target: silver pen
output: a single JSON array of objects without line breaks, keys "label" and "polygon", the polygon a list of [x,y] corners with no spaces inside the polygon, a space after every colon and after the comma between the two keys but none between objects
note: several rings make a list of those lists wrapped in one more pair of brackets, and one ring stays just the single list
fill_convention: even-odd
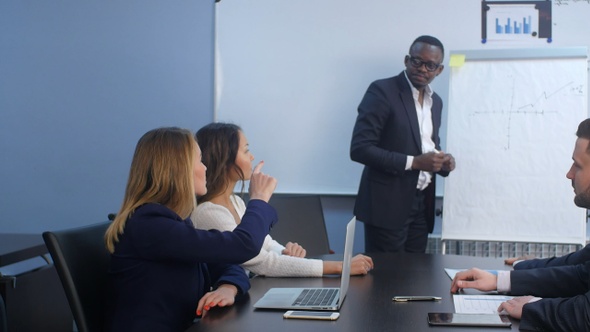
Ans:
[{"label": "silver pen", "polygon": [[392,298],[392,300],[398,302],[419,301],[438,301],[442,300],[442,297],[432,296],[396,296]]}]

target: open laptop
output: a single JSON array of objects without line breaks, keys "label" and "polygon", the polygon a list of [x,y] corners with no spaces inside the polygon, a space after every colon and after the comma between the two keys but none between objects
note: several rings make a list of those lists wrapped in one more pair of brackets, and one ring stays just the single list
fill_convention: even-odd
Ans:
[{"label": "open laptop", "polygon": [[272,288],[267,291],[263,297],[254,304],[254,308],[265,309],[313,310],[319,310],[334,311],[339,310],[346,295],[349,285],[352,254],[355,230],[356,218],[354,217],[348,222],[347,226],[341,282],[340,288]]}]

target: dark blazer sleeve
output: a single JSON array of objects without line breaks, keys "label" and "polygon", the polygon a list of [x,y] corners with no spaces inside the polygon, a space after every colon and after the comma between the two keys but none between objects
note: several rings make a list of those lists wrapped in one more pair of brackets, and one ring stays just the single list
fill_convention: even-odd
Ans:
[{"label": "dark blazer sleeve", "polygon": [[532,295],[544,298],[539,301],[527,304],[523,308],[520,326],[521,330],[554,331],[590,331],[590,307],[589,274],[590,262],[578,265],[515,271],[511,271],[511,295]]},{"label": "dark blazer sleeve", "polygon": [[558,257],[554,257],[542,259],[532,259],[523,261],[519,263],[514,266],[514,270],[518,270],[538,268],[571,265],[582,264],[590,260],[590,244],[575,252],[562,256]]},{"label": "dark blazer sleeve", "polygon": [[[133,249],[141,257],[148,260],[193,263],[195,262],[210,263],[240,264],[253,258],[260,252],[266,236],[278,219],[276,212],[269,204],[261,200],[251,200],[240,224],[231,232],[222,232],[215,230],[196,230],[189,219],[176,222],[170,222],[174,217],[179,218],[173,211],[156,204],[147,204],[137,209],[132,218],[128,219],[125,229],[125,235],[131,238],[134,245]],[[167,218],[164,214],[166,213],[170,214]]]},{"label": "dark blazer sleeve", "polygon": [[552,298],[544,299],[524,305],[520,324],[519,326],[520,330],[545,331],[590,331],[590,310],[589,299],[590,294],[586,294],[577,296],[570,298]]},{"label": "dark blazer sleeve", "polygon": [[238,295],[242,295],[248,292],[250,285],[248,277],[244,269],[238,265],[228,264],[208,264],[209,271],[214,288],[218,288],[222,284],[231,284],[237,287],[238,291]]},{"label": "dark blazer sleeve", "polygon": [[511,288],[510,294],[514,295],[532,295],[540,297],[570,297],[582,294],[588,291],[588,287],[590,262],[586,262],[588,263],[571,266],[565,266],[514,271],[510,272]]},{"label": "dark blazer sleeve", "polygon": [[[387,94],[398,94],[399,92],[395,87],[394,81],[383,83],[387,81],[381,81],[372,83],[367,90],[358,108],[358,114],[353,131],[351,143],[350,156],[352,160],[381,171],[394,175],[400,175],[404,174],[406,161],[408,154],[398,152],[386,147],[382,143],[385,135],[395,135],[396,140],[412,138],[412,134],[401,126],[406,126],[407,121],[400,121],[390,118],[396,114],[391,111],[403,107],[400,105],[392,105],[391,98]],[[397,131],[392,134],[391,131]]]}]

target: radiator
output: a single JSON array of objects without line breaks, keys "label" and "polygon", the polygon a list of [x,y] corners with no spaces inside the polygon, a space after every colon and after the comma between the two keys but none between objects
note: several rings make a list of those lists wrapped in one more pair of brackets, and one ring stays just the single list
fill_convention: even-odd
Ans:
[{"label": "radiator", "polygon": [[[556,256],[561,256],[576,251],[582,247],[576,244],[529,243],[515,242],[476,241],[456,240],[446,240],[445,254],[463,255],[467,256],[505,258],[518,257],[528,255],[538,258],[544,258]],[[429,236],[426,253],[442,253],[442,242],[440,236]]]}]

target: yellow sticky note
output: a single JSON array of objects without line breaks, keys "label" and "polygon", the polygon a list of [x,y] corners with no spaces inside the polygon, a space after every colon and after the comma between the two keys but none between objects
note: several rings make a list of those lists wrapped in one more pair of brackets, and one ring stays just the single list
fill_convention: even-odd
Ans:
[{"label": "yellow sticky note", "polygon": [[450,58],[449,65],[451,67],[460,67],[464,64],[465,60],[465,55],[463,54],[452,54]]}]

